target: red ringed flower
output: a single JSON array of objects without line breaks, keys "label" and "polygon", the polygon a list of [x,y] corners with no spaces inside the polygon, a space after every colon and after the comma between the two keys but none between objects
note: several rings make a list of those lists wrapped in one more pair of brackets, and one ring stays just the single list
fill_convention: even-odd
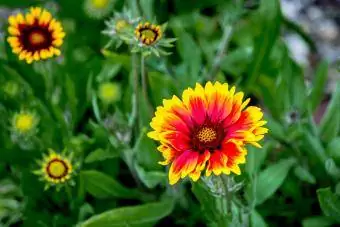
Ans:
[{"label": "red ringed flower", "polygon": [[151,45],[156,43],[162,36],[162,31],[160,26],[158,25],[151,24],[148,22],[143,23],[139,23],[137,27],[135,29],[135,33],[136,37],[142,44],[147,45]]},{"label": "red ringed flower", "polygon": [[51,13],[44,9],[37,7],[32,7],[29,12],[24,15],[20,13],[16,15],[11,15],[8,19],[9,25],[8,30],[9,36],[7,40],[12,48],[13,53],[17,54],[20,60],[26,60],[27,63],[31,63],[34,61],[38,61],[41,59],[45,59],[60,55],[61,53],[59,47],[62,45],[65,34],[60,23],[52,17]]},{"label": "red ringed flower", "polygon": [[148,136],[153,139],[160,142],[158,149],[162,154],[165,160],[159,163],[163,165],[171,165],[169,172],[169,180],[170,184],[175,184],[179,179],[188,176],[194,181],[197,181],[201,175],[201,172],[205,170],[206,176],[210,176],[212,173],[216,175],[233,173],[240,174],[239,164],[245,163],[247,151],[245,147],[246,144],[251,144],[257,147],[261,147],[258,143],[268,131],[264,126],[267,122],[262,120],[263,114],[260,108],[253,106],[247,106],[250,99],[243,100],[244,93],[240,92],[235,93],[235,87],[228,89],[228,83],[222,84],[218,82],[214,84],[209,82],[203,87],[197,83],[195,89],[189,88],[184,91],[182,96],[182,100],[175,96],[171,99],[163,100],[163,105],[157,108],[155,115],[150,124],[154,131],[149,132]]}]

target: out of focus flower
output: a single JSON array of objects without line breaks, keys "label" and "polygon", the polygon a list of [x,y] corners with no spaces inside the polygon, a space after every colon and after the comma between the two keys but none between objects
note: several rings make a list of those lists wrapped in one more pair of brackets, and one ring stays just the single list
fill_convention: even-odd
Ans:
[{"label": "out of focus flower", "polygon": [[18,94],[19,90],[19,84],[13,81],[8,81],[6,82],[5,82],[2,88],[3,91],[5,95],[10,97],[14,97]]},{"label": "out of focus flower", "polygon": [[84,3],[84,9],[86,14],[90,17],[94,19],[101,19],[105,17],[112,11],[114,4],[115,1],[113,0],[85,0]]},{"label": "out of focus flower", "polygon": [[129,39],[130,36],[129,33],[133,34],[133,30],[135,25],[141,19],[137,18],[133,18],[131,14],[131,12],[124,8],[123,12],[115,12],[113,17],[106,21],[105,20],[106,28],[102,33],[111,38],[111,39],[107,46],[111,45],[113,42],[117,42],[116,47],[120,46],[123,42],[124,40]]},{"label": "out of focus flower", "polygon": [[65,34],[61,25],[57,20],[52,17],[51,13],[44,9],[37,7],[32,7],[24,16],[21,12],[16,15],[11,15],[8,19],[9,25],[8,30],[9,36],[7,39],[14,53],[18,55],[20,60],[26,60],[27,63],[30,63],[55,56],[59,56],[61,54],[60,47],[62,45]]},{"label": "out of focus flower", "polygon": [[121,94],[121,90],[119,84],[110,82],[106,82],[99,85],[98,94],[98,96],[103,103],[110,104],[120,100]]},{"label": "out of focus flower", "polygon": [[259,142],[268,131],[264,126],[267,122],[262,120],[263,114],[260,108],[253,106],[247,106],[250,99],[243,101],[244,94],[240,92],[235,93],[235,86],[229,89],[227,83],[222,84],[218,82],[214,84],[208,82],[204,87],[197,83],[195,89],[189,88],[184,91],[182,96],[182,100],[175,96],[167,100],[163,100],[163,106],[158,107],[155,116],[152,120],[150,125],[154,131],[148,132],[149,137],[161,143],[158,149],[162,154],[165,160],[159,163],[163,165],[171,165],[169,172],[169,178],[170,184],[175,184],[179,179],[188,176],[195,182],[199,179],[204,169],[207,177],[212,173],[216,175],[233,173],[240,174],[239,164],[245,163],[247,151],[245,145],[250,144],[261,148]]},{"label": "out of focus flower", "polygon": [[20,112],[15,114],[12,119],[12,129],[16,134],[26,136],[31,135],[36,133],[37,129],[37,125],[39,121],[39,119],[37,115],[33,112],[29,111],[24,111],[24,110]]},{"label": "out of focus flower", "polygon": [[70,157],[65,156],[65,154],[57,154],[53,149],[48,149],[49,153],[43,155],[43,159],[37,161],[40,167],[39,169],[34,171],[34,175],[35,174],[40,176],[40,180],[46,182],[45,189],[47,189],[52,186],[56,186],[58,190],[59,188],[67,184],[74,184],[71,177],[75,174],[74,170],[74,166]]}]

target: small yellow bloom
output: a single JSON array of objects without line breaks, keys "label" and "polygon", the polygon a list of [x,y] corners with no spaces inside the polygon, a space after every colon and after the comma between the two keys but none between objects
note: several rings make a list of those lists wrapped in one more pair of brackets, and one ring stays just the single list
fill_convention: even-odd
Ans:
[{"label": "small yellow bloom", "polygon": [[34,114],[36,113],[26,111],[22,111],[19,113],[15,114],[12,120],[12,127],[14,131],[19,133],[22,134],[26,134],[33,131],[36,127],[38,122],[38,117]]},{"label": "small yellow bloom", "polygon": [[105,83],[104,83],[99,86],[98,95],[99,97],[104,103],[109,104],[115,102],[119,100],[121,96],[121,90],[119,84],[115,83],[107,82]]},{"label": "small yellow bloom", "polygon": [[39,169],[33,172],[36,174],[41,176],[40,180],[47,182],[46,187],[47,188],[51,186],[60,186],[69,181],[74,173],[74,168],[72,164],[71,159],[63,155],[57,153],[53,150],[48,148],[49,154],[47,155],[44,154],[43,159],[38,161],[39,166],[40,164],[40,169]]},{"label": "small yellow bloom", "polygon": [[59,48],[62,45],[65,34],[61,25],[57,20],[52,17],[51,13],[46,10],[39,7],[32,7],[29,12],[25,14],[19,13],[16,15],[11,15],[8,19],[9,25],[8,30],[9,36],[7,40],[11,47],[13,53],[17,54],[20,60],[26,60],[27,63],[31,63],[35,61],[43,60],[55,56],[59,56],[61,53]]},{"label": "small yellow bloom", "polygon": [[100,19],[106,16],[110,13],[113,8],[114,2],[114,0],[85,0],[84,3],[84,9],[86,14],[90,17],[96,19]]}]

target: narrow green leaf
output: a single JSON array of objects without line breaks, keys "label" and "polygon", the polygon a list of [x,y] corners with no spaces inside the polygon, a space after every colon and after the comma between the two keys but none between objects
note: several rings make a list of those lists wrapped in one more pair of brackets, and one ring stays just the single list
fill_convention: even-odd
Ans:
[{"label": "narrow green leaf", "polygon": [[274,194],[284,181],[288,173],[291,168],[296,162],[297,161],[293,158],[289,158],[289,159],[282,160],[277,163],[272,165],[268,167],[260,173],[257,181],[256,188],[256,203],[257,205],[261,204],[267,199]]},{"label": "narrow green leaf", "polygon": [[331,218],[335,221],[339,223],[340,223],[340,197],[332,193],[331,189],[329,188],[328,188],[317,189],[317,193],[320,206],[323,212],[327,217]]},{"label": "narrow green leaf", "polygon": [[327,227],[332,225],[333,223],[333,221],[326,217],[322,216],[315,216],[307,218],[302,221],[302,226],[305,227]]},{"label": "narrow green leaf", "polygon": [[313,112],[317,107],[318,107],[324,96],[323,94],[325,86],[327,81],[328,71],[328,63],[325,61],[324,61],[319,64],[317,69],[316,72],[315,77],[313,81],[313,87],[310,96],[311,106]]},{"label": "narrow green leaf", "polygon": [[146,170],[137,164],[135,164],[135,168],[139,178],[144,183],[146,187],[150,188],[154,188],[155,187],[159,184],[161,183],[165,183],[167,178],[167,174],[165,172],[157,171],[144,171]]},{"label": "narrow green leaf", "polygon": [[247,173],[251,175],[257,173],[260,169],[260,168],[264,161],[267,155],[269,150],[272,148],[273,144],[269,142],[268,141],[261,149],[253,147],[249,147],[248,149],[249,151],[248,152],[246,166],[245,166]]},{"label": "narrow green leaf", "polygon": [[127,188],[126,187],[122,185],[111,177],[103,173],[93,170],[85,170],[80,172],[80,174],[84,182],[85,190],[92,195],[97,198],[102,199],[111,197],[128,198],[137,198],[140,194],[135,190]]},{"label": "narrow green leaf", "polygon": [[149,226],[155,223],[161,219],[167,216],[172,212],[174,204],[172,200],[165,200],[165,201],[154,203],[152,203],[136,206],[125,207],[114,209],[92,217],[83,223],[78,226],[83,227],[121,227],[125,226],[134,227],[140,227]]},{"label": "narrow green leaf", "polygon": [[251,226],[254,227],[266,227],[268,226],[262,216],[255,210],[253,212],[252,210],[251,217]]},{"label": "narrow green leaf", "polygon": [[281,16],[280,11],[280,4],[278,0],[261,0],[260,8],[258,16],[260,21],[261,28],[260,29],[259,35],[255,38],[253,56],[253,61],[250,66],[249,73],[249,77],[247,80],[247,86],[253,85],[256,81],[261,72],[261,69],[268,63],[268,59],[270,55],[272,49],[280,33]]},{"label": "narrow green leaf", "polygon": [[333,139],[338,133],[340,128],[340,114],[339,110],[340,106],[340,81],[336,84],[336,88],[332,96],[332,98],[323,117],[322,118],[320,124],[320,134],[321,138],[325,141],[329,141]]},{"label": "narrow green leaf", "polygon": [[340,137],[335,137],[327,146],[326,153],[327,151],[327,154],[335,160],[340,162]]},{"label": "narrow green leaf", "polygon": [[309,170],[301,166],[297,166],[296,168],[295,166],[294,172],[297,177],[301,180],[307,182],[311,184],[315,184],[316,183],[316,179],[315,178],[309,171]]},{"label": "narrow green leaf", "polygon": [[116,151],[115,151],[108,149],[103,149],[99,148],[89,154],[85,159],[85,163],[90,163],[98,161],[102,161],[108,159],[119,157],[119,153]]}]

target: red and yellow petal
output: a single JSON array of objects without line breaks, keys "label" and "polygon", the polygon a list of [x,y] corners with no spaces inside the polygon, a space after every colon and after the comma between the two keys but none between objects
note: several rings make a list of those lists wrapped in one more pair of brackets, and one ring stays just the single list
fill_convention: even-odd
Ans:
[{"label": "red and yellow petal", "polygon": [[190,151],[186,151],[183,153],[174,160],[170,168],[169,173],[169,183],[172,185],[176,183],[180,178],[184,178],[185,177],[195,169],[199,156],[198,152]]}]

